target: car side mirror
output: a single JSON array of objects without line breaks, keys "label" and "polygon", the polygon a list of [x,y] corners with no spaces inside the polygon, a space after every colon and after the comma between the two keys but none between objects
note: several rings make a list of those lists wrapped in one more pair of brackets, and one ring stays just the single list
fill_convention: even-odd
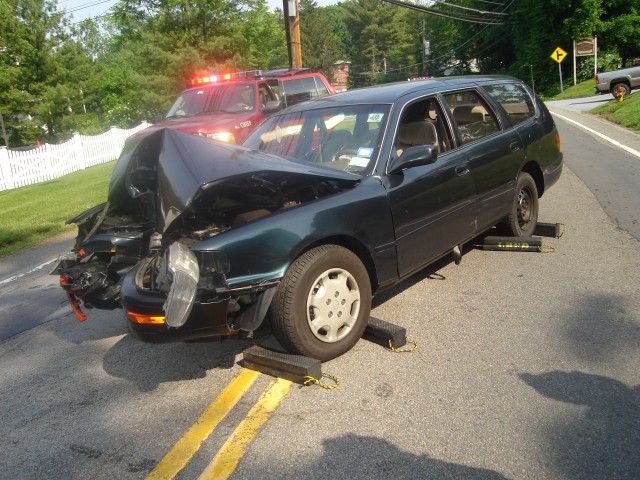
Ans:
[{"label": "car side mirror", "polygon": [[437,146],[428,144],[430,145],[418,145],[405,148],[402,154],[398,157],[392,159],[389,170],[389,174],[399,173],[404,170],[410,168],[432,164],[436,162],[437,158]]},{"label": "car side mirror", "polygon": [[271,101],[267,101],[265,105],[262,109],[262,113],[267,114],[271,114],[276,112],[280,110],[281,108],[281,102],[278,100],[269,100]]}]

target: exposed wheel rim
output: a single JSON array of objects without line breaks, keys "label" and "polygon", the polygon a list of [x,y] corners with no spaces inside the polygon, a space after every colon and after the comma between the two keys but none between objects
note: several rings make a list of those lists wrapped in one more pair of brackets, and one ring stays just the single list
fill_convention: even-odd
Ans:
[{"label": "exposed wheel rim", "polygon": [[356,279],[346,270],[339,268],[332,268],[321,274],[313,283],[307,299],[307,321],[311,331],[316,338],[326,343],[335,343],[347,336],[352,329],[356,325],[360,308],[360,290]]},{"label": "exposed wheel rim", "polygon": [[524,188],[520,190],[518,197],[517,214],[518,223],[520,227],[524,229],[532,220],[535,213],[534,211],[535,207],[534,205],[533,194],[529,188]]}]

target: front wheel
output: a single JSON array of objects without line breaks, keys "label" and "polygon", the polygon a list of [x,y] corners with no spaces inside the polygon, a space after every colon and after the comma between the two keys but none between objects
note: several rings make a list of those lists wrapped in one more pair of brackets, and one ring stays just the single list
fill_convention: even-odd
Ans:
[{"label": "front wheel", "polygon": [[330,360],[350,350],[362,335],[368,322],[371,305],[371,289],[370,280],[366,269],[358,257],[346,248],[336,245],[322,245],[306,252],[295,260],[286,273],[271,304],[270,312],[274,333],[279,342],[290,352],[300,354],[323,361]]},{"label": "front wheel", "polygon": [[532,236],[536,227],[539,207],[539,203],[537,187],[531,175],[525,172],[520,172],[516,186],[515,195],[510,213],[506,218],[504,222],[508,233],[513,236]]}]

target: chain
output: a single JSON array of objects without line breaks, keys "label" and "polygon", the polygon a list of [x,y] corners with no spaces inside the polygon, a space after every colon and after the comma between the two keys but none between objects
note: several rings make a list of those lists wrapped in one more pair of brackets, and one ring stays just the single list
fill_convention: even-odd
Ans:
[{"label": "chain", "polygon": [[322,374],[321,378],[324,377],[328,378],[333,381],[336,385],[327,385],[323,383],[318,379],[311,376],[304,376],[304,386],[314,383],[318,385],[322,388],[328,390],[334,389],[338,387],[339,383],[338,379],[334,376],[330,375],[325,372],[321,372]]},{"label": "chain", "polygon": [[398,353],[407,353],[412,352],[418,349],[418,344],[415,340],[408,336],[405,336],[407,342],[413,344],[413,347],[409,349],[400,350],[395,348],[392,343],[392,339],[389,339],[389,347],[393,352]]}]

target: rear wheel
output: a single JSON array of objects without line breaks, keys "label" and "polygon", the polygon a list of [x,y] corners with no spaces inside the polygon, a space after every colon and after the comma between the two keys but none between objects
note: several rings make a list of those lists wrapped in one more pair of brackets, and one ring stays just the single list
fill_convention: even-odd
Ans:
[{"label": "rear wheel", "polygon": [[371,304],[371,291],[370,280],[366,269],[358,257],[346,248],[336,245],[322,245],[306,252],[293,262],[282,281],[270,307],[270,312],[274,333],[279,342],[289,351],[324,361],[337,357],[351,349],[362,335],[369,319]]},{"label": "rear wheel", "polygon": [[539,206],[538,192],[535,182],[531,176],[525,172],[521,172],[518,178],[513,203],[511,207],[511,211],[504,221],[508,234],[515,236],[529,236],[533,235],[537,222]]}]

